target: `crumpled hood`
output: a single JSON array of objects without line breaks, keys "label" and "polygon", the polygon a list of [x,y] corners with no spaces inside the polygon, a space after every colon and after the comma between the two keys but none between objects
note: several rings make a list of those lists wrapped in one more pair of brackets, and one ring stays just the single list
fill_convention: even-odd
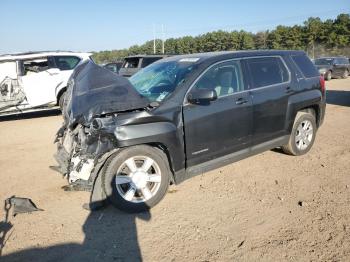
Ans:
[{"label": "crumpled hood", "polygon": [[97,65],[93,61],[88,60],[77,67],[70,78],[63,112],[66,124],[70,127],[74,126],[79,123],[84,125],[88,125],[92,121],[94,117],[105,114],[144,108],[149,104],[149,100],[138,93],[128,79],[120,76],[108,70]]}]

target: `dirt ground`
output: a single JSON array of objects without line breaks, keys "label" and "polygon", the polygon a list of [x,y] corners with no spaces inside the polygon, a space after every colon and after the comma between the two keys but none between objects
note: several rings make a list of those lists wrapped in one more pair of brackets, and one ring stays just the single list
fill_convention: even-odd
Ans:
[{"label": "dirt ground", "polygon": [[[141,259],[145,261],[350,261],[350,79],[327,81],[327,109],[325,122],[318,132],[315,144],[309,154],[301,157],[292,157],[275,150],[261,154],[193,178],[177,186],[171,186],[164,200],[148,213],[138,214],[125,214],[111,207],[91,213],[82,209],[82,204],[88,200],[89,192],[64,192],[61,188],[67,182],[48,167],[56,164],[52,156],[55,151],[54,135],[62,120],[56,112],[49,114],[30,115],[20,119],[12,118],[0,119],[0,202],[13,195],[30,198],[45,211],[11,216],[8,223],[2,222],[0,239],[4,245],[1,261],[137,261]],[[5,214],[2,210],[0,214],[3,221]]]}]

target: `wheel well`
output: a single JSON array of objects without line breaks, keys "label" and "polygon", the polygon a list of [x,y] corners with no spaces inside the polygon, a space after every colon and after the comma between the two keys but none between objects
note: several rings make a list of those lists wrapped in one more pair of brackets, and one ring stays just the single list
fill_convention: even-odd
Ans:
[{"label": "wheel well", "polygon": [[175,181],[174,176],[174,170],[171,159],[170,154],[168,149],[164,144],[160,143],[150,143],[146,145],[148,145],[157,148],[163,152],[167,158],[169,166],[169,168],[171,172],[171,184],[174,184]]},{"label": "wheel well", "polygon": [[316,122],[317,127],[319,127],[320,117],[320,111],[319,106],[315,105],[314,105],[307,107],[300,110],[299,111],[307,112],[313,114],[315,116]]},{"label": "wheel well", "polygon": [[67,87],[65,87],[61,89],[57,95],[57,99],[56,104],[57,106],[59,102],[59,100],[62,95],[67,89]]}]

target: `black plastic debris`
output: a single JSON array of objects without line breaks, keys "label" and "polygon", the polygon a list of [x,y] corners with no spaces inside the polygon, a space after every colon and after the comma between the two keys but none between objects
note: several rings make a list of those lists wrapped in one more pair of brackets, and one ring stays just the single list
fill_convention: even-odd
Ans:
[{"label": "black plastic debris", "polygon": [[11,209],[12,206],[13,208],[13,216],[16,216],[17,214],[26,213],[30,213],[36,211],[43,211],[43,209],[40,209],[36,207],[36,206],[31,199],[12,196],[12,197],[9,198],[5,200],[5,207],[7,210]]}]

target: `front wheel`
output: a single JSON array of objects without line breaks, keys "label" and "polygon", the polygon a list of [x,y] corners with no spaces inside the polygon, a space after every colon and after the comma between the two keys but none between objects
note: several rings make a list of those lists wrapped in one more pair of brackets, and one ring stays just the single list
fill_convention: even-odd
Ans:
[{"label": "front wheel", "polygon": [[343,74],[342,77],[343,78],[345,79],[348,78],[349,74],[349,71],[346,69]]},{"label": "front wheel", "polygon": [[127,148],[118,153],[108,160],[103,177],[103,186],[106,194],[110,202],[116,207],[127,212],[140,212],[145,211],[154,206],[162,200],[166,193],[170,182],[170,172],[167,158],[161,150],[153,147],[141,145]]},{"label": "front wheel", "polygon": [[315,140],[316,132],[317,128],[314,114],[307,112],[301,111],[298,112],[294,122],[293,128],[287,145],[282,146],[283,151],[288,154],[296,156],[306,154],[311,148]]},{"label": "front wheel", "polygon": [[328,82],[329,81],[332,79],[332,73],[333,72],[329,71],[325,74],[325,78]]}]

